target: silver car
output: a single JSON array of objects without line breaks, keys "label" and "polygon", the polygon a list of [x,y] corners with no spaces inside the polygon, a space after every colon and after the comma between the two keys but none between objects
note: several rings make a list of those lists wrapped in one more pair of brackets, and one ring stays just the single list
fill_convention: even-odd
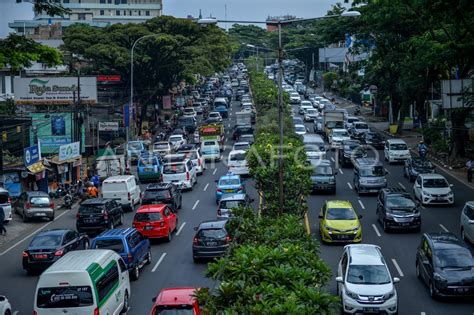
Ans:
[{"label": "silver car", "polygon": [[0,188],[0,207],[3,208],[4,214],[4,222],[7,223],[11,221],[12,219],[12,211],[10,198],[9,193],[8,191],[2,188]]},{"label": "silver car", "polygon": [[474,201],[467,201],[461,213],[460,218],[461,231],[461,235],[464,241],[472,243],[474,243]]},{"label": "silver car", "polygon": [[53,202],[47,193],[40,191],[30,191],[22,193],[15,203],[15,212],[21,215],[24,222],[26,222],[32,219],[38,219],[47,218],[51,221],[55,220],[54,219],[55,213],[54,204]]}]

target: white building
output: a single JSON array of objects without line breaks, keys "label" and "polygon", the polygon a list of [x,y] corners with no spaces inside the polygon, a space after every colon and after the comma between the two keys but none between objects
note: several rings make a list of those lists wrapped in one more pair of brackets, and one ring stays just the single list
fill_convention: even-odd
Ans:
[{"label": "white building", "polygon": [[[141,23],[158,16],[162,16],[162,0],[55,0],[60,4],[72,12],[68,15],[51,17],[45,14],[36,14],[33,20],[16,20],[9,23],[9,27],[14,29],[18,34],[33,35],[37,26],[59,23],[64,27],[68,26],[75,23],[84,23],[94,26],[103,27],[117,23]],[[22,0],[25,2],[31,2],[31,0]]]}]

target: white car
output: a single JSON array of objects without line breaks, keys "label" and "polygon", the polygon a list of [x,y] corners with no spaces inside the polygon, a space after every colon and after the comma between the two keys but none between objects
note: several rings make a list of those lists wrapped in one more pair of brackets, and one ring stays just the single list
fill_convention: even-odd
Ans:
[{"label": "white car", "polygon": [[187,142],[183,135],[179,134],[180,135],[172,135],[169,137],[169,141],[172,146],[174,150],[176,150],[182,145],[186,144]]},{"label": "white car", "polygon": [[474,244],[474,202],[472,201],[467,201],[462,211],[461,212],[460,222],[461,230],[461,236],[466,243],[469,243]]},{"label": "white car", "polygon": [[414,192],[415,198],[419,200],[422,205],[433,204],[443,204],[454,205],[454,195],[452,189],[451,189],[453,185],[448,183],[448,182],[442,175],[434,173],[429,174],[422,174],[418,175],[414,185]]},{"label": "white car", "polygon": [[231,82],[232,87],[238,87],[239,85],[239,81],[235,79],[234,78]]},{"label": "white car", "polygon": [[215,119],[216,119],[220,122],[222,122],[222,117],[219,112],[210,112],[208,116],[208,118]]},{"label": "white car", "polygon": [[305,114],[307,110],[312,109],[314,108],[311,105],[305,104],[302,103],[299,107],[298,112],[300,115],[304,115]]},{"label": "white car", "polygon": [[389,163],[399,162],[403,162],[407,159],[411,157],[411,155],[408,147],[404,140],[400,139],[389,139],[385,141],[384,152],[384,156],[385,160]]},{"label": "white car", "polygon": [[301,98],[299,94],[300,93],[294,92],[290,92],[290,103],[293,104],[299,104],[301,102]]},{"label": "white car", "polygon": [[153,153],[155,153],[163,156],[169,154],[171,154],[172,150],[172,148],[169,142],[165,141],[161,141],[159,142],[155,142],[153,145]]},{"label": "white car", "polygon": [[329,137],[329,142],[331,145],[332,150],[333,149],[342,147],[341,146],[343,141],[346,140],[350,140],[351,138],[347,130],[345,129],[332,129],[332,130]]},{"label": "white car", "polygon": [[297,124],[293,127],[295,128],[295,133],[298,135],[302,135],[306,134],[308,130],[306,126],[304,125]]},{"label": "white car", "polygon": [[162,170],[162,183],[173,183],[182,188],[192,190],[194,185],[197,183],[197,177],[196,168],[193,164],[191,160],[187,159],[183,159],[185,160],[175,162],[165,163]]},{"label": "white car", "polygon": [[238,150],[242,150],[247,151],[250,147],[251,146],[249,142],[235,142],[233,146],[232,151]]},{"label": "white car", "polygon": [[0,315],[8,315],[12,314],[11,306],[8,300],[5,296],[1,295],[0,296]]},{"label": "white car", "polygon": [[337,285],[337,293],[341,299],[342,303],[342,313],[345,314],[368,313],[366,312],[389,314],[391,315],[398,314],[398,296],[394,284],[400,281],[398,277],[392,277],[380,249],[377,245],[365,244],[351,244],[344,247],[343,253],[338,265],[337,275],[336,279]]},{"label": "white car", "polygon": [[194,117],[198,116],[197,115],[197,114],[194,107],[187,107],[183,109],[183,116]]},{"label": "white car", "polygon": [[246,154],[247,152],[243,150],[236,150],[230,152],[228,158],[228,164],[229,172],[232,172],[233,174],[240,175],[247,175],[249,174],[249,170],[248,163],[246,159]]},{"label": "white car", "polygon": [[352,116],[348,116],[345,121],[345,128],[349,130],[351,128],[353,123],[356,122],[360,121],[361,120],[357,117]]},{"label": "white car", "polygon": [[11,201],[8,190],[1,188],[0,189],[0,207],[3,208],[4,214],[5,220],[4,218],[4,223],[9,223],[12,219],[12,210]]},{"label": "white car", "polygon": [[318,110],[317,110],[313,108],[309,108],[305,110],[304,116],[304,120],[308,122],[312,122],[317,118],[319,114]]},{"label": "white car", "polygon": [[212,161],[220,161],[221,157],[220,150],[220,146],[218,140],[206,139],[204,139],[201,143],[201,149],[202,155],[205,160]]}]

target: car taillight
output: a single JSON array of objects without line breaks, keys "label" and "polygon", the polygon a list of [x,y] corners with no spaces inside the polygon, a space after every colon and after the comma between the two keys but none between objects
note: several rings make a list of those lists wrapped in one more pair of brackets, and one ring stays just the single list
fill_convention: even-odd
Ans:
[{"label": "car taillight", "polygon": [[186,180],[189,181],[190,180],[190,176],[189,172],[186,172]]},{"label": "car taillight", "polygon": [[238,191],[242,191],[243,189],[243,187],[240,187],[239,186]]},{"label": "car taillight", "polygon": [[30,209],[31,205],[30,206],[30,202],[27,202],[25,206],[26,209]]},{"label": "car taillight", "polygon": [[54,256],[60,257],[61,256],[64,254],[64,250],[60,249],[61,250],[57,250],[54,254]]},{"label": "car taillight", "polygon": [[11,199],[12,198],[8,197],[8,203],[11,203]]},{"label": "car taillight", "polygon": [[[97,307],[94,311],[94,315],[101,315],[99,314],[99,310]],[[34,315],[36,315],[35,313]]]},{"label": "car taillight", "polygon": [[131,253],[130,252],[127,256],[128,260],[129,263],[133,261],[133,257]]},{"label": "car taillight", "polygon": [[202,160],[198,159],[198,166],[201,166],[201,161]]},{"label": "car taillight", "polygon": [[131,194],[132,193],[128,192],[128,200],[131,200]]},{"label": "car taillight", "polygon": [[28,252],[24,251],[22,253],[22,257],[26,258],[30,256],[29,255]]},{"label": "car taillight", "polygon": [[79,212],[77,212],[76,215],[76,219],[80,219],[80,217],[81,217]]},{"label": "car taillight", "polygon": [[50,203],[50,208],[54,210],[54,203],[52,200]]},{"label": "car taillight", "polygon": [[108,220],[108,213],[104,210],[102,211],[103,217],[105,220]]},{"label": "car taillight", "polygon": [[[33,315],[37,315],[37,312],[35,311],[34,310]],[[95,312],[94,315],[96,315]],[[98,314],[98,313],[97,312],[97,314]]]},{"label": "car taillight", "polygon": [[195,237],[194,236],[193,242],[196,246],[200,240],[199,238]]},{"label": "car taillight", "polygon": [[219,215],[221,215],[221,210],[222,209],[218,208],[217,213]]},{"label": "car taillight", "polygon": [[230,236],[226,236],[226,243],[229,243],[231,240]]},{"label": "car taillight", "polygon": [[221,188],[217,188],[217,192],[222,192],[222,189]]}]

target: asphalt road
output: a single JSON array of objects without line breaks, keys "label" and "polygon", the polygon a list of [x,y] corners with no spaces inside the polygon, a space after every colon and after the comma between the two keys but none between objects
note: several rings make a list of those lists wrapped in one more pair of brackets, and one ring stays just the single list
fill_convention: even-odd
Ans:
[{"label": "asphalt road", "polygon": [[[470,196],[474,191],[448,174],[444,173],[440,170],[436,170],[446,176],[447,180],[454,185],[455,205],[451,207],[442,206],[422,208],[422,228],[420,233],[406,232],[395,232],[385,233],[381,225],[377,221],[375,213],[377,204],[375,195],[363,195],[359,197],[353,188],[353,167],[346,167],[339,170],[336,179],[337,190],[335,195],[312,195],[308,197],[310,226],[313,234],[320,238],[319,231],[318,214],[325,200],[349,200],[358,213],[364,215],[361,220],[363,235],[363,243],[375,244],[381,247],[382,252],[393,277],[398,277],[402,280],[396,286],[399,298],[399,314],[444,315],[449,314],[464,315],[474,315],[474,301],[459,300],[447,301],[437,301],[430,298],[427,288],[415,275],[415,264],[416,250],[421,238],[422,233],[437,231],[451,231],[460,236],[460,212],[465,202],[474,199]],[[388,186],[402,188],[413,195],[413,185],[403,175],[403,164],[389,165],[384,161],[382,149],[371,153],[372,157],[377,154],[389,172],[387,176]],[[329,245],[321,244],[321,256],[331,268],[334,276],[337,271],[337,266],[343,250],[343,245]],[[330,284],[330,291],[336,295],[336,283],[334,279]],[[328,151],[328,159],[334,160],[335,152]],[[310,130],[313,131],[313,124],[307,124]]]}]

